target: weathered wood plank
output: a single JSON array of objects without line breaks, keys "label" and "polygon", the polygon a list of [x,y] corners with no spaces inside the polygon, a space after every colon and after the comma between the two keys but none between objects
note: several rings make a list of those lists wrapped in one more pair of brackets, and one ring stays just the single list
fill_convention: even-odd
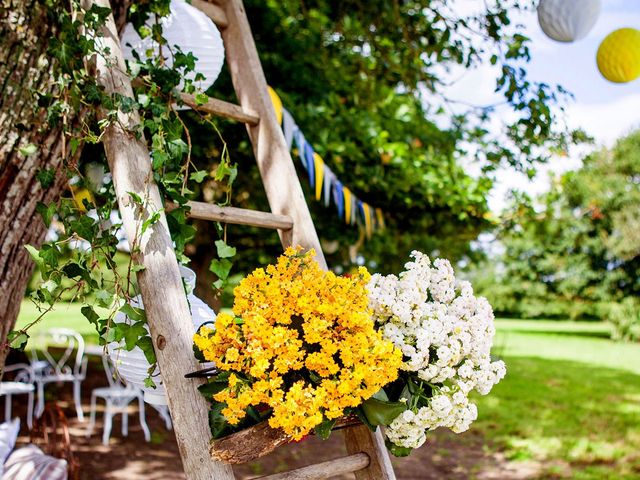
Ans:
[{"label": "weathered wood plank", "polygon": [[211,98],[204,104],[199,105],[195,100],[195,96],[181,92],[181,100],[190,107],[195,110],[213,114],[241,122],[251,125],[257,125],[260,119],[257,115],[250,112],[237,105],[217,99],[213,99]]},{"label": "weathered wood plank", "polygon": [[[189,217],[192,218],[233,224],[246,225],[263,228],[288,230],[293,227],[293,222],[290,217],[271,213],[232,207],[220,207],[216,205],[200,202],[191,201],[187,204],[190,208]],[[174,209],[174,205],[167,205],[168,210]]]},{"label": "weathered wood plank", "polygon": [[370,459],[366,453],[357,453],[351,455],[285,472],[259,477],[254,480],[320,480],[344,474],[358,471],[364,469],[369,465]]},{"label": "weathered wood plank", "polygon": [[228,20],[224,11],[224,10],[217,5],[208,2],[204,0],[191,0],[192,5],[200,10],[208,16],[220,29],[225,29],[228,25]]},{"label": "weathered wood plank", "polygon": [[[230,466],[217,462],[208,454],[211,435],[208,425],[208,404],[196,389],[198,381],[184,379],[184,373],[198,369],[198,363],[192,355],[192,343],[193,325],[165,215],[161,212],[159,221],[151,226],[139,240],[140,256],[136,259],[145,267],[137,275],[158,362],[165,386],[177,441],[186,477],[190,480],[234,479]],[[136,110],[129,113],[118,112],[118,122],[114,122],[104,131],[103,142],[113,181],[125,230],[130,243],[137,237],[137,226],[154,211],[161,209],[161,197],[153,179],[148,150],[144,138],[133,134],[140,124],[140,118]],[[96,56],[95,63],[98,81],[107,93],[133,97],[130,80],[127,75],[117,33],[111,15],[102,30],[104,46],[109,48],[110,55]],[[132,201],[128,192],[135,192],[147,200],[145,209],[138,208]],[[109,9],[109,0],[84,0],[83,5],[88,9],[93,3]]]},{"label": "weathered wood plank", "polygon": [[396,478],[381,431],[379,427],[374,434],[364,425],[349,428],[344,430],[345,442],[348,453],[353,454],[359,452],[365,452],[369,454],[370,458],[370,463],[366,468],[354,473],[357,480],[396,480]]},{"label": "weathered wood plank", "polygon": [[260,171],[271,212],[292,217],[294,225],[291,230],[278,230],[283,246],[296,245],[315,249],[318,261],[323,268],[327,268],[318,237],[292,160],[280,126],[277,121],[268,92],[266,81],[243,5],[241,0],[226,0],[223,5],[229,24],[221,33],[225,44],[226,58],[237,97],[243,109],[257,113],[261,121],[256,125],[246,125],[253,147],[254,155]]}]

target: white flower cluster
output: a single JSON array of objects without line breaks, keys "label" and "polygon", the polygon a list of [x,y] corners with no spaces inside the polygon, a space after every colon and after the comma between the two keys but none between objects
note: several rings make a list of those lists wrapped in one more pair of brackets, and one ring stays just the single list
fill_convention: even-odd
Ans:
[{"label": "white flower cluster", "polygon": [[405,264],[406,270],[399,275],[373,275],[368,286],[370,302],[374,319],[382,325],[380,330],[404,353],[405,361],[402,369],[414,373],[417,378],[435,387],[427,405],[414,411],[408,410],[394,420],[387,430],[387,435],[392,442],[400,446],[415,448],[425,442],[425,432],[443,426],[458,432],[466,431],[477,416],[476,406],[468,401],[468,395],[473,389],[484,395],[507,373],[503,361],[491,362],[490,351],[495,330],[492,309],[486,299],[474,297],[470,282],[456,282],[453,269],[447,260],[437,259],[432,263],[427,255],[414,251],[411,255],[415,261]]}]

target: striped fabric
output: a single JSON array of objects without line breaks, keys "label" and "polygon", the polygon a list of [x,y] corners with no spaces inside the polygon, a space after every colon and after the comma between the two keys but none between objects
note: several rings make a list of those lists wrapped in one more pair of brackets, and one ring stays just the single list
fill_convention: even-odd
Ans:
[{"label": "striped fabric", "polygon": [[4,466],[5,470],[1,480],[67,480],[67,460],[59,459],[44,454],[36,445],[28,445],[12,452],[8,458]]}]

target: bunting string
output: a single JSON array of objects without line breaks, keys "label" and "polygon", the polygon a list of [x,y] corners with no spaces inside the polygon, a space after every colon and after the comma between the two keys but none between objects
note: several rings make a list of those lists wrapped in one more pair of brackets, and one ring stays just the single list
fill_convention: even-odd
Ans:
[{"label": "bunting string", "polygon": [[270,97],[278,122],[282,127],[287,147],[292,151],[296,151],[300,162],[307,174],[311,188],[317,201],[322,201],[325,207],[329,207],[333,203],[336,208],[338,216],[348,225],[361,225],[369,239],[375,229],[384,229],[384,215],[380,208],[373,207],[353,194],[350,189],[343,184],[306,139],[303,133],[288,110],[285,109],[280,98],[272,88],[268,87]]}]

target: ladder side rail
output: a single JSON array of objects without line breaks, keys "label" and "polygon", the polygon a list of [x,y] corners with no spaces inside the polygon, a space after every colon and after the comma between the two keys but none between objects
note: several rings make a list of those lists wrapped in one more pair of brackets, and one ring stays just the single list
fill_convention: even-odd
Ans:
[{"label": "ladder side rail", "polygon": [[[166,390],[178,445],[186,477],[190,480],[234,479],[231,467],[213,460],[209,454],[210,431],[208,424],[208,404],[196,388],[197,384],[183,378],[184,373],[198,368],[198,363],[191,354],[193,325],[165,215],[161,213],[160,220],[149,228],[139,241],[140,254],[138,259],[145,268],[137,275],[153,343]],[[152,209],[159,210],[162,206],[159,190],[153,181],[149,152],[143,138],[137,139],[131,132],[124,129],[123,124],[135,129],[140,123],[139,114],[135,111],[128,114],[118,112],[119,122],[111,124],[105,131],[103,143],[112,175],[125,230],[130,243],[136,236],[137,227],[150,214]],[[110,49],[110,58],[106,60],[97,55],[95,61],[98,81],[108,93],[116,93],[129,97],[134,97],[130,81],[127,75],[113,16],[110,15],[102,30],[104,45]],[[130,190],[147,199],[150,206],[143,211],[130,200]],[[110,9],[109,0],[84,0],[83,5],[88,9],[93,3]]]},{"label": "ladder side rail", "polygon": [[283,246],[298,245],[315,249],[317,255],[316,259],[323,268],[327,267],[317,234],[289,151],[281,128],[278,124],[268,92],[266,81],[243,5],[241,0],[227,0],[221,4],[228,20],[228,26],[221,30],[225,48],[227,62],[236,94],[242,108],[248,111],[256,112],[260,118],[258,125],[246,125],[272,213],[292,217],[294,227],[289,231],[278,230]]},{"label": "ladder side rail", "polygon": [[[277,122],[271,101],[268,94],[266,81],[242,0],[221,0],[229,25],[221,31],[232,80],[240,105],[245,109],[256,112],[261,118],[257,126],[247,126],[272,213],[292,216],[294,224],[293,229],[288,231],[278,230],[283,245],[299,245],[316,250],[318,261],[323,269],[327,267],[317,234],[289,151],[282,131]],[[374,433],[364,425],[350,428],[344,436],[349,453],[366,452],[371,460],[368,468],[355,472],[356,480],[395,480],[395,476],[380,428]]]}]

